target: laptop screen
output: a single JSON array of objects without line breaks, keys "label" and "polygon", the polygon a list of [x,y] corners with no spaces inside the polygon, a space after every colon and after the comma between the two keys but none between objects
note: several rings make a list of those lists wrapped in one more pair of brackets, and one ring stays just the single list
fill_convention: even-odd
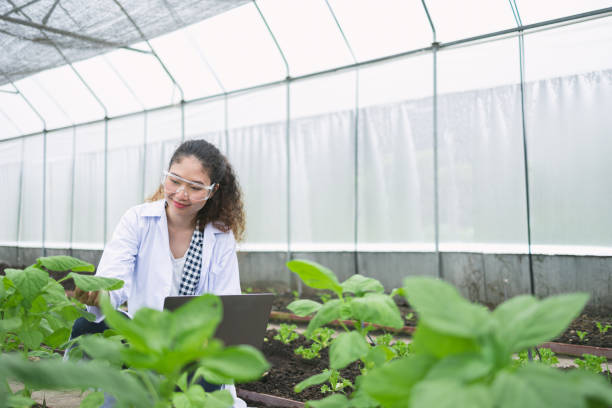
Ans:
[{"label": "laptop screen", "polygon": [[[272,293],[258,293],[254,294],[232,295],[223,295],[219,296],[223,306],[223,316],[221,321],[216,330],[214,337],[222,340],[226,346],[244,344],[250,345],[261,350],[274,297]],[[197,296],[171,296],[165,298],[164,305],[164,309],[169,310],[174,310]]]}]

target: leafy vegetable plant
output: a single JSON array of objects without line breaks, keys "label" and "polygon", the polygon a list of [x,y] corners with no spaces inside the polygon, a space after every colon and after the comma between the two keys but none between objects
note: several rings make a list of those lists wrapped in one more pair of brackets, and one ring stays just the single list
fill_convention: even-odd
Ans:
[{"label": "leafy vegetable plant", "polygon": [[[399,311],[391,296],[384,293],[384,287],[376,279],[355,275],[340,283],[332,271],[316,263],[303,260],[294,260],[286,263],[290,270],[298,275],[307,286],[316,289],[330,290],[337,297],[322,304],[318,302],[306,299],[297,300],[288,305],[289,310],[299,316],[314,315],[309,323],[304,335],[309,339],[317,329],[337,319],[344,330],[330,342],[330,369],[310,377],[295,386],[295,391],[300,392],[307,387],[329,382],[326,391],[346,393],[350,385],[340,378],[339,370],[356,361],[362,361],[364,371],[379,365],[395,357],[395,353],[386,345],[370,345],[365,338],[373,328],[372,323],[400,329],[403,325],[403,320]],[[344,324],[344,320],[354,321],[351,328]],[[364,396],[364,401],[369,398]]]},{"label": "leafy vegetable plant", "polygon": [[580,342],[584,342],[587,334],[589,333],[585,331],[576,330],[576,333],[579,338]]},{"label": "leafy vegetable plant", "polygon": [[[212,337],[222,315],[222,304],[215,295],[204,295],[193,300],[172,312],[144,308],[139,310],[131,321],[112,308],[107,297],[101,298],[101,306],[108,324],[117,335],[126,340],[126,345],[114,337],[99,335],[80,336],[78,340],[80,347],[91,357],[92,361],[66,362],[56,361],[32,362],[10,356],[0,356],[0,378],[11,378],[39,387],[49,389],[83,389],[94,388],[100,390],[87,397],[99,403],[103,400],[102,391],[112,394],[117,400],[117,407],[155,408],[170,407],[228,407],[233,405],[233,398],[227,390],[223,390],[207,393],[195,382],[203,376],[208,382],[217,384],[249,381],[259,378],[269,366],[259,351],[249,346],[223,347],[222,343]],[[190,367],[194,375],[189,379],[186,371]],[[0,406],[4,406],[2,399],[0,391]],[[123,371],[122,366],[129,367]]]},{"label": "leafy vegetable plant", "polygon": [[320,351],[330,346],[332,337],[335,333],[333,329],[321,327],[314,330],[312,334],[309,338],[313,342],[310,348],[301,346],[296,349],[295,353],[302,356],[305,359],[312,359],[320,357]]},{"label": "leafy vegetable plant", "polygon": [[[550,366],[557,365],[559,361],[555,354],[551,349],[547,348],[536,348],[536,354],[538,358],[533,360],[536,362],[539,362],[545,365]],[[514,363],[514,367],[521,367],[526,365],[529,361],[528,354],[528,350],[524,350],[518,353],[518,359]]]},{"label": "leafy vegetable plant", "polygon": [[[73,299],[69,299],[59,282],[68,279],[73,279],[76,286],[84,290],[112,290],[120,288],[123,284],[121,280],[83,275],[76,272],[94,272],[94,266],[81,260],[67,256],[39,257],[36,263],[22,270],[9,268],[5,270],[6,276],[0,278],[0,352],[7,352],[19,350],[23,357],[34,357],[51,358],[59,356],[54,350],[65,346],[69,338],[72,325],[75,319],[82,316],[93,318],[80,303]],[[12,400],[21,402],[30,401],[31,389],[26,386],[23,390],[12,396]],[[72,271],[63,279],[57,282],[49,276],[48,270],[57,272]]]},{"label": "leafy vegetable plant", "polygon": [[278,334],[273,337],[276,340],[280,341],[284,344],[288,344],[299,337],[298,333],[295,330],[297,329],[297,325],[294,324],[290,325],[282,323],[279,328]]},{"label": "leafy vegetable plant", "polygon": [[605,334],[612,326],[612,325],[608,324],[607,323],[604,327],[600,322],[596,322],[596,325],[598,329],[600,334]]},{"label": "leafy vegetable plant", "polygon": [[590,354],[583,354],[581,359],[575,359],[574,362],[580,369],[598,374],[602,372],[602,364],[607,364],[607,359],[603,356],[597,356]]}]

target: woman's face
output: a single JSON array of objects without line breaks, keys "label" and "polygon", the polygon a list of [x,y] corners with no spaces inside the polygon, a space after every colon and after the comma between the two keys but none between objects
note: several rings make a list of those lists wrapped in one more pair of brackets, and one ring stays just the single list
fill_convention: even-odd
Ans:
[{"label": "woman's face", "polygon": [[194,156],[185,156],[178,161],[172,164],[168,172],[164,185],[164,192],[166,200],[168,204],[167,210],[176,215],[183,217],[195,218],[199,210],[203,208],[207,201],[202,199],[208,196],[209,192],[201,186],[211,186],[211,180],[198,159]]}]

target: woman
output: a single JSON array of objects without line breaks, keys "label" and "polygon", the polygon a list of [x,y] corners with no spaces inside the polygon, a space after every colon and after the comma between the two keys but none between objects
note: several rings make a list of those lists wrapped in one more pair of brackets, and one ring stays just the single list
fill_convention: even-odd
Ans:
[{"label": "woman", "polygon": [[[231,165],[215,146],[203,140],[190,140],[181,144],[173,154],[167,171],[163,172],[161,185],[156,193],[146,203],[131,208],[122,217],[110,241],[105,248],[95,275],[122,279],[125,283],[122,289],[109,292],[112,305],[116,308],[128,301],[128,315],[132,316],[139,308],[147,307],[162,311],[165,297],[169,296],[211,293],[218,295],[241,293],[235,240],[242,238],[245,222],[240,188]],[[77,337],[82,334],[102,332],[108,328],[98,307],[99,292],[85,292],[77,289],[75,296],[83,303],[89,305],[88,310],[96,315],[95,323],[79,318],[73,326],[72,337]],[[219,388],[207,383],[202,383],[207,391]]]}]

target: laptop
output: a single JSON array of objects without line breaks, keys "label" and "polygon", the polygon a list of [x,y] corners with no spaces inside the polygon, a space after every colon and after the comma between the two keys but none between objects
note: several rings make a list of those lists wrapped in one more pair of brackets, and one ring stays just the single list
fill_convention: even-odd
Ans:
[{"label": "laptop", "polygon": [[[219,296],[223,306],[223,316],[221,321],[216,330],[214,337],[223,341],[226,346],[243,344],[250,345],[261,350],[267,327],[274,295],[270,293],[257,293],[255,294],[229,295],[223,295]],[[164,309],[172,311],[189,301],[198,296],[170,296],[165,298],[164,305]]]}]

